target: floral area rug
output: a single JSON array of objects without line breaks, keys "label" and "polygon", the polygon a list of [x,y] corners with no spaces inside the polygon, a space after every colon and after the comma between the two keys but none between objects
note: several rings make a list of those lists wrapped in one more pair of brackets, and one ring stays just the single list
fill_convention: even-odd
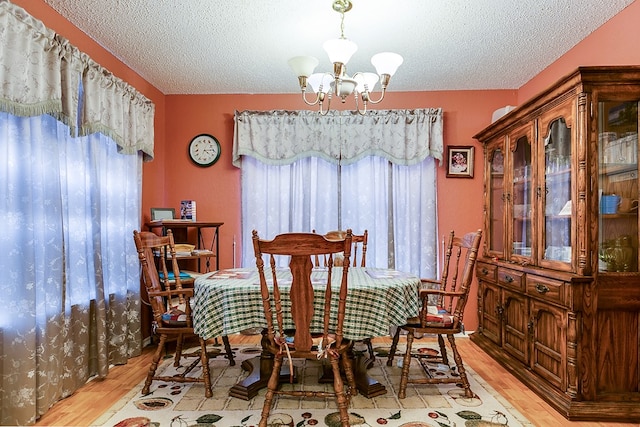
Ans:
[{"label": "floral area rug", "polygon": [[[467,366],[467,372],[475,398],[465,398],[461,388],[454,384],[442,385],[408,385],[406,399],[397,399],[401,369],[397,363],[392,367],[386,367],[387,348],[376,348],[378,356],[368,373],[386,387],[388,393],[368,399],[358,394],[352,397],[349,411],[352,426],[440,427],[445,426],[532,426],[530,422],[499,395],[480,377]],[[210,359],[211,376],[213,385],[213,398],[205,398],[203,384],[193,384],[153,382],[149,396],[141,395],[142,382],[95,422],[96,426],[136,427],[140,426],[167,427],[249,427],[258,425],[264,400],[265,389],[252,399],[247,401],[229,396],[229,389],[248,375],[241,365],[242,360],[258,356],[260,350],[255,347],[234,347],[237,363],[232,368],[222,356]],[[298,427],[318,425],[332,427],[340,425],[335,400],[328,398],[321,399],[276,397],[271,412],[269,427],[283,426]],[[296,384],[283,384],[283,387],[332,390],[332,384],[317,384],[322,362],[316,361],[294,360],[298,379]],[[428,362],[425,366],[436,374],[444,375],[457,374],[440,364]],[[425,374],[418,360],[412,359],[412,376]],[[172,359],[167,359],[158,369],[167,373],[174,369]],[[198,368],[189,375],[200,375]],[[427,352],[437,353],[434,347]],[[395,362],[402,358],[396,357]]]}]

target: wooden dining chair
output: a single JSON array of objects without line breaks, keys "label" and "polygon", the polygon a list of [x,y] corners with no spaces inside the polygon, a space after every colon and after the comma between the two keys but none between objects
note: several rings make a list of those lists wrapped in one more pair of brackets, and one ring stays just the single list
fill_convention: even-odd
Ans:
[{"label": "wooden dining chair", "polygon": [[[351,259],[353,260],[352,264],[353,268],[358,266],[358,252],[361,252],[359,267],[366,267],[366,259],[368,236],[368,230],[365,229],[362,235],[352,234],[352,246]],[[337,239],[344,239],[346,232],[342,230],[334,230],[328,232],[324,235],[328,240]],[[369,356],[370,365],[375,359],[375,353],[372,344],[371,339],[368,338],[362,341],[366,345]],[[327,256],[320,257],[320,255],[315,255],[315,267],[326,267],[327,261]],[[338,258],[338,263],[334,257],[334,265],[338,266],[342,265],[342,258]],[[313,230],[314,234],[317,231]],[[321,258],[324,260],[321,262]]]},{"label": "wooden dining chair", "polygon": [[[366,265],[366,259],[368,236],[368,230],[365,229],[362,235],[353,234],[352,239],[353,245],[351,254],[352,264],[353,268],[358,266],[358,253],[361,252],[359,266],[364,268]],[[342,230],[328,231],[324,236],[329,240],[336,239],[344,239],[346,232]],[[327,257],[322,257],[323,263],[320,256],[316,254],[315,259],[315,267],[326,267]],[[340,266],[343,260],[338,261],[334,256],[334,266]],[[313,230],[314,234],[317,231]]]},{"label": "wooden dining chair", "polygon": [[[206,342],[194,333],[191,314],[192,306],[193,288],[183,288],[180,273],[176,256],[175,245],[172,232],[168,230],[166,236],[159,236],[154,233],[134,230],[133,235],[142,271],[142,277],[152,310],[152,333],[159,337],[159,342],[151,363],[142,392],[143,396],[149,394],[151,384],[155,380],[169,382],[204,382],[206,397],[211,397],[212,393],[209,366],[209,357],[220,353],[207,352]],[[182,358],[196,357],[182,372],[173,376],[156,375],[156,370],[165,350],[167,341],[176,339],[174,366],[179,368]],[[200,349],[196,352],[183,353],[183,346],[186,339],[197,338]],[[235,364],[233,354],[227,337],[223,337],[227,357],[231,366]],[[187,376],[200,362],[202,366],[202,373],[201,377]],[[169,261],[171,268],[166,267]],[[161,276],[158,269],[162,272]]]},{"label": "wooden dining chair", "polygon": [[[253,242],[267,327],[263,347],[274,356],[273,368],[269,379],[259,426],[266,427],[274,396],[279,395],[302,397],[335,397],[340,415],[340,422],[343,427],[349,426],[348,408],[351,395],[357,393],[352,364],[349,354],[353,343],[343,337],[343,332],[348,286],[348,274],[352,240],[351,230],[347,230],[344,239],[329,240],[323,236],[313,233],[287,233],[278,235],[272,240],[262,240],[254,229]],[[288,360],[291,382],[293,382],[293,361],[294,357],[314,360],[329,359],[333,373],[333,392],[289,389],[283,390],[279,388],[280,373],[284,360]],[[327,266],[327,277],[322,284],[322,332],[311,328],[314,315],[314,285],[311,280],[311,274],[314,266],[311,258],[328,253]],[[343,252],[345,263],[340,273],[338,303],[332,306],[332,293],[333,256]],[[292,277],[289,290],[288,283],[279,283],[276,273],[277,258],[287,256]],[[281,292],[289,292],[290,304],[282,304]],[[347,380],[346,388],[341,375],[342,370]],[[292,320],[294,328],[284,322],[288,319]]]},{"label": "wooden dining chair", "polygon": [[[392,366],[401,330],[407,332],[406,350],[404,355],[398,396],[401,400],[406,397],[407,384],[461,383],[464,389],[464,395],[469,398],[474,396],[469,383],[464,365],[455,343],[455,335],[464,331],[463,319],[464,309],[468,298],[481,239],[482,231],[478,230],[457,238],[452,230],[449,234],[442,271],[440,280],[421,279],[422,287],[420,291],[421,309],[416,317],[408,319],[406,324],[399,327],[394,335],[387,362],[387,366]],[[440,350],[440,354],[436,357],[426,354],[412,353],[412,345],[416,334],[426,335],[431,334],[437,335]],[[432,371],[427,368],[429,362],[438,363],[449,366],[446,347],[443,335],[447,337],[455,363],[455,367],[449,367],[450,371],[458,374],[450,376],[432,375]],[[411,357],[419,358],[427,377],[409,378]]]}]

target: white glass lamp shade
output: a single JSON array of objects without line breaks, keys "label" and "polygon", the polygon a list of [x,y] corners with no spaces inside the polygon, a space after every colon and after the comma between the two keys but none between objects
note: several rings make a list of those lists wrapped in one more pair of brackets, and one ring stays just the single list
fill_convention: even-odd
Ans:
[{"label": "white glass lamp shade", "polygon": [[327,41],[323,44],[323,48],[327,53],[332,64],[333,63],[339,63],[346,64],[350,59],[357,49],[357,45],[353,42],[347,39],[333,39]]},{"label": "white glass lamp shade", "polygon": [[310,75],[307,81],[308,84],[316,94],[319,90],[322,85],[322,92],[327,93],[330,89],[331,85],[334,80],[330,74],[324,73],[315,73]]},{"label": "white glass lamp shade", "polygon": [[[345,98],[353,93],[358,83],[355,79],[350,78],[345,74],[339,81],[338,90],[337,88],[336,94],[343,99],[343,103]],[[337,84],[336,83],[335,79],[332,84],[333,85]]]},{"label": "white glass lamp shade", "polygon": [[365,83],[366,85],[367,91],[372,92],[379,80],[379,76],[377,74],[368,72],[358,73],[354,75],[354,79],[356,80],[357,84],[356,90],[360,93],[365,92]]},{"label": "white glass lamp shade", "polygon": [[393,76],[403,61],[403,57],[398,54],[390,52],[383,52],[375,55],[371,58],[371,62],[379,75],[386,74]]},{"label": "white glass lamp shade", "polygon": [[296,76],[300,76],[309,77],[313,72],[315,68],[319,62],[316,58],[309,56],[297,56],[289,59],[288,63],[290,67],[294,72]]}]

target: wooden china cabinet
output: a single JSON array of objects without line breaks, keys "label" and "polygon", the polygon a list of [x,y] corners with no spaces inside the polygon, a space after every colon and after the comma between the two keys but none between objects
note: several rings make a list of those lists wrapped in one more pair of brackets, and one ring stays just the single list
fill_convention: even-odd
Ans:
[{"label": "wooden china cabinet", "polygon": [[610,67],[581,67],[535,97],[490,125],[475,136],[484,146],[484,249],[476,268],[479,285],[478,298],[479,328],[470,338],[567,418],[573,420],[639,421],[640,416],[640,284],[638,240],[638,139],[640,91],[640,66]]}]

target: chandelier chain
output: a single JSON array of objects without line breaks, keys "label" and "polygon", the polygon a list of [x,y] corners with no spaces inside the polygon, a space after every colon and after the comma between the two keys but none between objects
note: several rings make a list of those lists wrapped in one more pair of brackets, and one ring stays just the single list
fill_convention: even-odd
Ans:
[{"label": "chandelier chain", "polygon": [[345,40],[344,31],[344,21],[345,13],[352,9],[352,4],[350,0],[335,0],[333,4],[333,9],[338,12],[339,12],[341,16],[341,20],[340,29],[341,34],[340,38]]}]

